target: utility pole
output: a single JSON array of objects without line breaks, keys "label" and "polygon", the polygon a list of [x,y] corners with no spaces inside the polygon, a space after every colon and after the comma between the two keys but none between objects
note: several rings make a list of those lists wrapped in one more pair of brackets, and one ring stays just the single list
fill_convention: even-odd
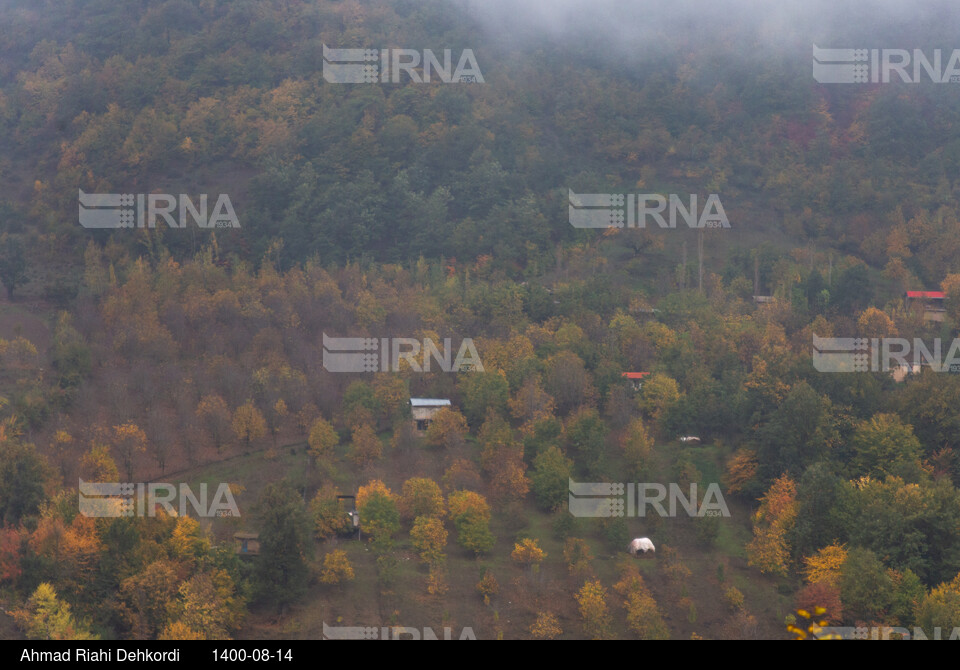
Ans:
[{"label": "utility pole", "polygon": [[682,270],[681,285],[681,289],[686,289],[687,267],[687,245],[685,240],[682,245],[682,264],[681,262]]},{"label": "utility pole", "polygon": [[759,258],[755,250],[754,253],[754,296],[759,295]]},{"label": "utility pole", "polygon": [[702,283],[703,277],[703,238],[704,232],[702,227],[698,231],[698,290],[702,295],[703,289]]}]

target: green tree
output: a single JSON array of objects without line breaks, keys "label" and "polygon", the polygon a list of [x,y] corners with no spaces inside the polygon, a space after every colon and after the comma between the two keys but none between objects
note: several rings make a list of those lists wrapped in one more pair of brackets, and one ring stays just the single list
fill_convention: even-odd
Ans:
[{"label": "green tree", "polygon": [[316,419],[310,428],[308,440],[309,450],[310,454],[320,463],[329,463],[334,455],[334,449],[339,444],[340,438],[336,431],[330,423],[321,417]]},{"label": "green tree", "polygon": [[501,415],[505,414],[509,400],[510,389],[505,374],[498,370],[476,374],[468,374],[460,375],[459,386],[463,399],[463,411],[472,426],[479,425],[484,419],[489,411],[493,411]]},{"label": "green tree", "polygon": [[45,497],[44,489],[48,476],[48,468],[45,461],[33,445],[24,443],[14,437],[2,438],[3,430],[0,426],[0,520],[7,524],[17,525],[23,517],[36,514]]},{"label": "green tree", "polygon": [[855,548],[850,550],[841,570],[840,583],[841,598],[847,618],[851,621],[879,622],[891,606],[894,591],[891,579],[883,565],[873,552],[867,549]]},{"label": "green tree", "polygon": [[553,510],[562,505],[567,499],[569,484],[573,468],[573,461],[565,457],[557,446],[550,446],[538,455],[534,460],[534,469],[531,477],[533,490],[539,506],[545,510]]},{"label": "green tree", "polygon": [[585,474],[591,477],[598,477],[602,475],[605,461],[607,427],[594,408],[585,408],[580,410],[570,418],[566,427],[565,434],[568,453],[572,452],[576,464],[582,468]]},{"label": "green tree", "polygon": [[21,241],[5,233],[0,239],[0,281],[6,289],[9,300],[13,298],[14,290],[26,282],[26,259],[24,246]]},{"label": "green tree", "polygon": [[359,513],[362,531],[370,536],[372,540],[378,540],[389,541],[400,529],[400,514],[395,496],[381,481],[376,480],[359,489],[357,497],[357,509]]},{"label": "green tree", "polygon": [[922,446],[914,434],[911,425],[905,424],[896,414],[878,414],[859,424],[849,440],[855,456],[850,467],[852,477],[867,476],[881,479],[893,474],[908,481],[916,481],[923,476],[919,461],[922,451]]},{"label": "green tree", "polygon": [[307,562],[312,555],[311,522],[300,494],[286,481],[266,485],[258,500],[254,512],[259,528],[260,554],[254,568],[254,583],[260,599],[280,607],[287,605],[303,595],[308,576]]}]

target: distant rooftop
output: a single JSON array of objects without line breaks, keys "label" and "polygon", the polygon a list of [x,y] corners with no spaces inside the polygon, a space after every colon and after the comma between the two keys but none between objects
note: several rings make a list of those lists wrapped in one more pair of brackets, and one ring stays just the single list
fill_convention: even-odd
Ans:
[{"label": "distant rooftop", "polygon": [[649,372],[623,372],[621,376],[630,379],[641,379],[650,374]]},{"label": "distant rooftop", "polygon": [[436,407],[451,406],[451,401],[448,399],[420,398],[411,398],[410,401],[412,407]]},{"label": "distant rooftop", "polygon": [[941,299],[945,299],[946,295],[943,291],[906,291],[906,297],[911,298]]}]

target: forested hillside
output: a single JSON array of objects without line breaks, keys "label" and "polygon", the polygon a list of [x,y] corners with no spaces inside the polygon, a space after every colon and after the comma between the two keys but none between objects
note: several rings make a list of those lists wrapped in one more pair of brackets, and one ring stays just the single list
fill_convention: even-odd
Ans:
[{"label": "forested hillside", "polygon": [[[816,370],[810,349],[815,337],[941,339],[945,356],[960,327],[960,88],[952,83],[825,86],[810,78],[811,45],[906,45],[950,49],[958,17],[950,8],[904,23],[878,15],[865,27],[839,10],[780,39],[750,22],[650,20],[637,40],[505,24],[463,0],[0,0],[0,338],[0,611],[0,637],[137,639],[320,638],[325,625],[471,629],[477,638],[785,638],[798,610],[823,607],[831,625],[955,629],[960,618],[960,375],[925,369],[900,381],[887,371],[830,374]],[[567,220],[571,193],[719,194],[730,228],[576,229]],[[229,195],[240,227],[91,230],[77,223],[77,193]],[[322,76],[323,47],[474,51],[485,82],[332,84]],[[91,518],[78,510],[78,482],[228,483],[241,515]],[[568,508],[569,481],[697,484],[701,503],[709,484],[719,484],[730,515],[576,518]],[[335,373],[324,365],[323,336],[474,342],[483,370]],[[410,398],[450,399],[421,436],[411,420]],[[944,308],[935,321],[904,299],[905,291],[942,291]],[[635,536],[653,540],[656,559],[634,560],[626,548]],[[355,495],[362,532],[352,530],[337,495]],[[259,541],[259,556],[238,555],[237,533]],[[649,372],[635,389],[624,373]]]}]

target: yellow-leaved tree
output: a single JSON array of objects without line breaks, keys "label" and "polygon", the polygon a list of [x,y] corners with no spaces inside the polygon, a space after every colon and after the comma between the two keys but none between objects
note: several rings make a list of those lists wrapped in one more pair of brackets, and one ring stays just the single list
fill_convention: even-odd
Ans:
[{"label": "yellow-leaved tree", "polygon": [[809,584],[823,582],[835,587],[838,586],[842,568],[848,553],[844,545],[834,543],[826,547],[822,547],[815,555],[804,558],[804,577]]},{"label": "yellow-leaved tree", "polygon": [[761,500],[760,506],[754,516],[754,538],[747,546],[748,564],[759,568],[762,572],[787,575],[790,552],[787,535],[795,523],[797,514],[796,485],[788,475],[783,475],[774,482]]},{"label": "yellow-leaved tree", "polygon": [[611,639],[615,637],[612,628],[611,619],[606,601],[607,591],[598,580],[586,582],[575,596],[577,601],[585,632],[594,640]]}]

